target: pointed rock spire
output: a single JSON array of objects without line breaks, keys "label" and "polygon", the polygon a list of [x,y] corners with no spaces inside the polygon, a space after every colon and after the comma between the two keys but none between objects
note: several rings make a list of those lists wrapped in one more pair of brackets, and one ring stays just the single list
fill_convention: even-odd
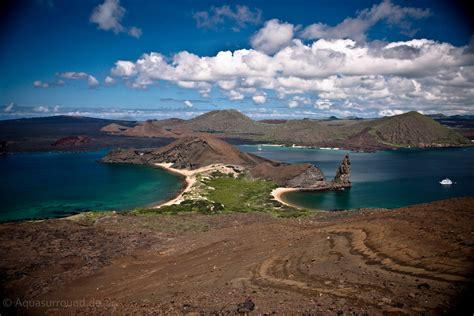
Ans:
[{"label": "pointed rock spire", "polygon": [[350,177],[351,165],[349,157],[349,153],[348,155],[347,153],[337,171],[336,175],[333,181],[334,187],[335,188],[342,188],[349,187],[351,186]]}]

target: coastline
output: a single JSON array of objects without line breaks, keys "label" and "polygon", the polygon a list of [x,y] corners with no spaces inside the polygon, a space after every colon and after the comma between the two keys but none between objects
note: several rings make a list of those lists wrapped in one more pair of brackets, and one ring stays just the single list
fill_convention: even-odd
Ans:
[{"label": "coastline", "polygon": [[[184,177],[185,185],[183,189],[175,195],[172,199],[154,204],[151,208],[159,208],[163,206],[166,206],[178,204],[185,200],[184,197],[185,194],[191,192],[191,190],[197,181],[197,175],[209,172],[218,171],[230,172],[229,168],[221,164],[216,164],[210,165],[193,170],[171,168],[172,163],[155,163],[154,166],[161,168],[167,171],[178,175]],[[293,208],[298,209],[302,209],[301,207],[290,203],[286,201],[283,197],[283,195],[289,192],[300,191],[300,188],[296,188],[278,187],[271,192],[272,197],[281,204]]]},{"label": "coastline", "polygon": [[290,188],[282,187],[278,187],[271,192],[271,194],[275,200],[284,205],[290,207],[298,209],[302,209],[301,207],[297,206],[287,202],[287,201],[283,199],[283,196],[285,193],[299,191],[302,189],[296,188]]},{"label": "coastline", "polygon": [[169,200],[160,202],[152,206],[152,208],[159,208],[163,206],[167,206],[171,205],[180,204],[184,199],[184,194],[190,193],[197,181],[197,176],[206,173],[217,171],[224,173],[234,173],[235,171],[223,164],[214,164],[206,166],[193,170],[172,168],[172,163],[154,163],[153,166],[159,167],[165,170],[178,175],[184,178],[185,183],[185,187],[173,198]]},{"label": "coastline", "polygon": [[150,208],[158,208],[162,206],[167,205],[178,204],[182,202],[182,198],[184,193],[188,191],[190,187],[189,177],[185,175],[177,169],[171,168],[172,163],[157,163],[153,165],[162,169],[179,176],[183,185],[179,191],[174,194],[171,198],[157,203],[153,203]]},{"label": "coastline", "polygon": [[184,199],[183,194],[189,191],[191,187],[194,182],[192,181],[191,177],[182,170],[171,168],[172,163],[155,163],[154,166],[158,167],[179,176],[183,179],[184,184],[181,190],[176,193],[171,199],[156,203],[152,205],[152,208],[158,208],[162,206],[177,204],[181,203]]},{"label": "coastline", "polygon": [[[154,166],[161,168],[167,171],[178,175],[184,178],[185,185],[173,198],[154,204],[150,207],[158,209],[159,207],[179,204],[185,200],[184,195],[190,193],[197,181],[197,176],[201,174],[217,171],[225,173],[231,173],[235,171],[223,164],[214,164],[192,170],[171,168],[172,163],[155,163]],[[304,209],[297,205],[290,203],[283,198],[283,195],[290,192],[301,191],[305,191],[305,189],[299,188],[279,187],[270,192],[273,199],[283,205],[297,209]]]}]

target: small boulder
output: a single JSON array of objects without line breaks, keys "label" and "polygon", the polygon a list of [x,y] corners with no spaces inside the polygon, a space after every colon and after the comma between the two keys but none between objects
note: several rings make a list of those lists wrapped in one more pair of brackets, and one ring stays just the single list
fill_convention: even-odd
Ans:
[{"label": "small boulder", "polygon": [[252,298],[246,298],[246,300],[242,303],[237,304],[237,312],[243,314],[249,313],[255,309],[255,303],[250,299]]},{"label": "small boulder", "polygon": [[432,287],[427,283],[421,283],[419,284],[418,284],[417,288],[421,290],[425,289],[428,290]]}]

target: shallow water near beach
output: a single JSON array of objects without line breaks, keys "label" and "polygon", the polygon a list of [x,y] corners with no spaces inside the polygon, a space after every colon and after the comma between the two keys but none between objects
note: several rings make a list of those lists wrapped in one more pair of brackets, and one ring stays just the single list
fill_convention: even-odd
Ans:
[{"label": "shallow water near beach", "polygon": [[37,153],[4,155],[0,156],[0,172],[1,176],[0,187],[0,222],[29,219],[60,217],[88,210],[126,210],[148,205],[169,199],[181,189],[182,185],[181,178],[162,169],[132,165],[121,165],[105,164],[97,161],[108,152],[104,150],[95,152],[71,153]]},{"label": "shallow water near beach", "polygon": [[[141,166],[104,164],[97,161],[106,154],[106,150],[81,153],[39,153],[6,155],[0,156],[0,173],[2,177],[0,183],[0,222],[30,219],[61,217],[89,210],[125,210],[147,206],[172,198],[182,187],[182,181],[178,176],[161,169]],[[318,192],[292,192],[284,195],[284,199],[291,203],[305,208],[330,210],[339,209],[352,209],[368,207],[392,208],[460,196],[474,196],[474,148],[383,151],[374,153],[361,153],[349,152],[352,164],[352,188],[344,191]],[[272,146],[240,145],[241,150],[257,154],[270,159],[295,163],[300,162],[312,163],[321,168],[328,179],[334,177],[336,169],[348,151],[279,147]],[[455,184],[448,186],[441,186],[438,182],[448,176]]]},{"label": "shallow water near beach", "polygon": [[[455,197],[468,196],[474,196],[474,148],[409,149],[390,151],[383,151],[372,153],[360,153],[341,150],[330,150],[248,145],[242,145],[241,149],[270,159],[289,162],[298,162],[311,163],[321,168],[328,179],[332,179],[345,154],[349,152],[352,165],[351,179],[353,184],[352,188],[342,191],[314,192],[292,192],[284,194],[283,198],[290,203],[304,208],[330,210],[366,208],[367,207],[393,208]],[[456,183],[449,186],[440,185],[439,181],[447,177]]]}]

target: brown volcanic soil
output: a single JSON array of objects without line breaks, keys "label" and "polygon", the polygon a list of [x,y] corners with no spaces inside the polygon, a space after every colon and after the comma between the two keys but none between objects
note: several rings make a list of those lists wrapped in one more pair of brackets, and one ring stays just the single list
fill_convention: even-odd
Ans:
[{"label": "brown volcanic soil", "polygon": [[160,148],[148,150],[142,150],[128,149],[124,150],[120,149],[111,152],[101,160],[108,163],[134,163],[143,164],[166,163],[172,163],[172,168],[183,169],[196,169],[217,163],[238,165],[245,166],[253,166],[263,162],[270,162],[269,160],[255,155],[243,152],[226,142],[209,134],[201,133],[195,133],[191,136],[184,136],[165,146]]},{"label": "brown volcanic soil", "polygon": [[[321,213],[302,219],[277,219],[265,214],[254,213],[221,215],[137,216],[110,214],[95,219],[84,215],[75,221],[66,219],[4,224],[0,225],[1,269],[5,294],[15,302],[17,297],[30,300],[84,300],[94,306],[68,308],[22,309],[29,313],[137,313],[208,313],[237,314],[239,304],[249,299],[255,304],[253,313],[311,313],[319,315],[380,314],[384,313],[407,314],[431,314],[454,313],[461,296],[471,294],[473,277],[474,248],[474,198],[448,200],[389,211],[366,210],[349,212]],[[472,315],[473,305],[468,301],[470,310],[465,314]]]},{"label": "brown volcanic soil", "polygon": [[252,166],[269,160],[252,154],[241,152],[240,150],[224,141],[211,135],[200,133],[196,133],[192,136],[185,136],[166,146],[158,149],[153,154],[154,157],[161,157],[162,162],[173,162],[178,165],[177,168],[183,168],[190,164],[190,169],[195,169],[216,163],[233,164],[245,166]]},{"label": "brown volcanic soil", "polygon": [[123,132],[123,135],[128,136],[151,137],[176,137],[176,134],[168,131],[161,127],[157,122],[151,121],[148,121],[141,123],[132,128],[130,128]]}]

